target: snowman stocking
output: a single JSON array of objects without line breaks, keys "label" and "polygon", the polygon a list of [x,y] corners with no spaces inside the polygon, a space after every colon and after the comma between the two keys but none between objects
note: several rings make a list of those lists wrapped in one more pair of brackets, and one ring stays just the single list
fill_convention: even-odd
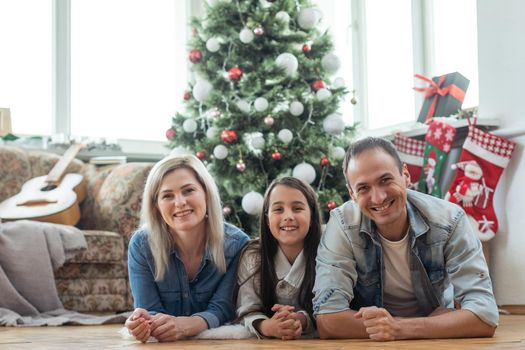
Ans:
[{"label": "snowman stocking", "polygon": [[455,128],[441,121],[433,120],[429,126],[429,129],[425,137],[424,160],[423,172],[420,177],[418,187],[419,191],[441,198],[440,180],[440,176],[443,165],[445,162],[455,137],[456,132]]},{"label": "snowman stocking", "polygon": [[424,141],[415,139],[396,133],[394,141],[395,146],[401,159],[406,165],[410,174],[411,182],[408,188],[417,190],[418,181],[421,175],[422,169],[424,162],[424,148],[425,144]]},{"label": "snowman stocking", "polygon": [[514,142],[478,129],[473,125],[469,125],[469,133],[463,147],[459,162],[452,167],[457,170],[455,177],[444,199],[458,204],[464,208],[474,229],[481,241],[487,241],[494,237],[499,227],[493,206],[493,195],[501,174],[508,164],[515,146]]}]

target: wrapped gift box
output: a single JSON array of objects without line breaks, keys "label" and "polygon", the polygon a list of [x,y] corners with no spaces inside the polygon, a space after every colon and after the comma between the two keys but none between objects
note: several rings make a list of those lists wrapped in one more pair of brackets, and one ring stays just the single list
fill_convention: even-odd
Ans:
[{"label": "wrapped gift box", "polygon": [[429,124],[433,117],[447,117],[456,113],[461,109],[465,94],[470,81],[458,72],[454,72],[441,76],[433,77],[432,80],[420,75],[415,76],[429,83],[428,87],[414,89],[425,93],[425,99],[418,118],[419,122]]}]

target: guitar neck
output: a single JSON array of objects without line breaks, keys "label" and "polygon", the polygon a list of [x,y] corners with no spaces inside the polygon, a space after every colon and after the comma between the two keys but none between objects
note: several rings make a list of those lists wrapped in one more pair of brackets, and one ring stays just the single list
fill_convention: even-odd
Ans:
[{"label": "guitar neck", "polygon": [[55,165],[47,176],[46,182],[50,184],[55,184],[59,183],[66,169],[69,164],[74,158],[79,151],[84,145],[79,144],[75,144],[68,148],[61,158]]}]

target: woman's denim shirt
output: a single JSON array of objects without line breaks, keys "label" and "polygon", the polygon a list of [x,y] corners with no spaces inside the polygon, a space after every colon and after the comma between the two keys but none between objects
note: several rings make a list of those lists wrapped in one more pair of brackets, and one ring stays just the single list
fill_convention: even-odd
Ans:
[{"label": "woman's denim shirt", "polygon": [[[421,309],[427,315],[439,307],[446,308],[454,308],[454,301],[459,303],[462,309],[470,310],[486,323],[497,327],[499,317],[486,262],[482,250],[481,243],[473,231],[463,209],[455,204],[418,192],[407,190],[408,199],[407,208],[410,230],[410,266],[412,285]],[[372,306],[383,307],[384,266],[381,245],[375,225],[369,218],[361,214],[358,206],[352,202],[348,202],[333,210],[319,246],[317,257],[316,280],[314,288],[314,314],[341,312],[350,308],[356,310],[361,307]]]},{"label": "woman's denim shirt", "polygon": [[163,281],[154,281],[155,266],[148,239],[148,233],[144,230],[138,230],[132,237],[129,243],[128,254],[128,264],[130,283],[134,300],[134,306],[146,309],[152,313],[162,313],[177,316],[199,316],[206,320],[209,328],[215,328],[234,318],[235,311],[232,302],[232,295],[236,281],[236,271],[240,252],[249,239],[247,235],[235,226],[224,223],[224,249],[226,265],[226,273],[220,272],[213,263],[210,253],[207,249],[194,280],[189,282],[183,263],[175,249],[171,252],[169,266]]}]

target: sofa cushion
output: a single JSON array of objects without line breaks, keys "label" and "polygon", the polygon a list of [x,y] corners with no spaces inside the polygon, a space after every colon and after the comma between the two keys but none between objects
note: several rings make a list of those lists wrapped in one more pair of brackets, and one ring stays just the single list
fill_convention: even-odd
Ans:
[{"label": "sofa cushion", "polygon": [[84,251],[76,255],[67,262],[76,263],[118,263],[126,259],[124,240],[122,236],[114,232],[94,230],[83,230],[87,243],[87,249]]},{"label": "sofa cushion", "polygon": [[118,263],[98,263],[94,264],[90,263],[73,263],[67,262],[55,272],[55,279],[77,279],[82,278],[91,279],[100,278],[104,279],[119,278],[127,278],[128,274],[126,261],[122,261]]},{"label": "sofa cushion", "polygon": [[0,179],[1,183],[0,188],[0,202],[15,195],[20,192],[22,185],[28,180],[32,178],[31,167],[27,152],[17,147],[3,146],[0,149]]},{"label": "sofa cushion", "polygon": [[132,305],[129,303],[129,299],[127,295],[113,294],[89,294],[91,295],[77,296],[63,295],[59,297],[66,309],[73,310],[80,312],[111,312],[128,311],[132,309]]},{"label": "sofa cushion", "polygon": [[84,296],[92,294],[94,295],[101,294],[113,294],[126,295],[128,291],[127,284],[127,280],[124,278],[112,278],[106,279],[102,278],[88,279],[80,278],[82,279],[55,279],[55,281],[59,295],[67,295]]},{"label": "sofa cushion", "polygon": [[136,230],[139,224],[143,188],[148,174],[154,164],[148,163],[128,163],[109,168],[102,169],[93,177],[89,179],[88,186],[88,195],[86,199],[82,204],[82,216],[79,226],[84,229],[95,229],[102,228],[116,232],[127,238]]}]

